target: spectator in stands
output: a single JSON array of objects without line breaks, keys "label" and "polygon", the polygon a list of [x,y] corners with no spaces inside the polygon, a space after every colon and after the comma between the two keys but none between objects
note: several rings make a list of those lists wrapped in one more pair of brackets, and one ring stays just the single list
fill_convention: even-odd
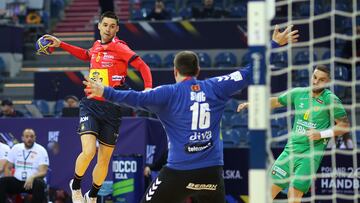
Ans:
[{"label": "spectator in stands", "polygon": [[7,156],[9,151],[10,151],[10,147],[7,145],[0,142],[0,177],[3,177],[4,173],[4,170]]},{"label": "spectator in stands", "polygon": [[65,97],[64,102],[65,100],[65,106],[63,107],[72,108],[78,108],[79,106],[79,101],[78,97],[77,97],[74,95],[69,95]]},{"label": "spectator in stands", "polygon": [[217,9],[214,5],[214,1],[212,0],[203,0],[203,4],[202,8],[193,8],[192,11],[193,15],[191,15],[195,18],[201,18],[199,19],[206,18],[222,18],[227,16],[228,14],[225,10],[218,8]]},{"label": "spectator in stands", "polygon": [[171,18],[169,12],[167,12],[164,4],[162,0],[156,0],[155,3],[155,5],[153,9],[149,14],[147,17],[148,20],[167,20]]},{"label": "spectator in stands", "polygon": [[1,103],[1,117],[5,118],[6,117],[24,117],[24,115],[23,113],[19,111],[14,109],[13,102],[9,99],[3,99]]},{"label": "spectator in stands", "polygon": [[28,128],[23,131],[22,139],[23,143],[19,143],[13,146],[8,153],[6,166],[5,170],[7,175],[14,167],[15,171],[14,176],[8,176],[0,178],[0,203],[5,203],[7,193],[8,194],[28,193],[32,194],[32,203],[40,203],[44,202],[45,198],[45,189],[46,185],[43,178],[46,176],[49,164],[48,154],[44,147],[40,145],[35,142],[36,138],[34,130],[30,128]]}]

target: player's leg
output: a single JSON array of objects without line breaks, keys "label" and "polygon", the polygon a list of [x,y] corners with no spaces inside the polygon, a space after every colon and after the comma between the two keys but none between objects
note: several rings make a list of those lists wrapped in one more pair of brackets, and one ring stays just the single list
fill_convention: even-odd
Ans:
[{"label": "player's leg", "polygon": [[97,194],[103,183],[107,175],[108,171],[109,164],[115,147],[118,135],[119,128],[120,126],[120,122],[112,122],[112,118],[109,114],[109,120],[106,119],[106,115],[101,121],[99,125],[99,133],[98,137],[99,145],[97,161],[92,173],[93,181],[92,186],[88,194],[85,194],[90,198],[96,198]]},{"label": "player's leg", "polygon": [[175,170],[165,167],[163,167],[159,173],[158,178],[154,179],[147,189],[140,203],[158,203],[162,202],[171,203],[183,203],[186,197],[190,196],[192,191],[189,191],[186,187],[188,183],[187,179],[187,175],[186,171],[181,171]]},{"label": "player's leg", "polygon": [[290,165],[289,155],[287,151],[283,151],[274,163],[269,172],[272,182],[273,183],[271,187],[272,199],[275,199],[279,192],[280,192],[285,188],[289,187],[289,183],[290,173],[291,173],[289,163]]},{"label": "player's leg", "polygon": [[[83,195],[81,189],[81,182],[84,175],[91,161],[94,157],[96,153],[96,137],[98,130],[98,125],[96,119],[90,116],[81,116],[80,119],[79,134],[81,134],[81,138],[82,152],[78,156],[75,163],[75,167],[74,178],[70,181],[70,185],[72,198],[73,203],[83,203]],[[81,114],[81,107],[80,109],[80,116]]]},{"label": "player's leg", "polygon": [[[78,190],[77,195],[79,200],[82,195],[80,190],[81,186],[81,182],[82,178],[86,171],[91,161],[94,157],[96,153],[96,140],[99,133],[99,123],[95,115],[96,109],[94,109],[94,101],[89,100],[85,98],[83,98],[80,103],[80,121],[78,129],[78,133],[81,135],[81,139],[82,151],[78,156],[76,160],[75,167],[74,179],[70,183],[70,187],[74,190]],[[74,193],[74,191],[71,192]]]},{"label": "player's leg", "polygon": [[112,154],[114,150],[114,147],[111,147],[101,144],[99,146],[97,161],[92,174],[93,180],[92,187],[89,193],[89,197],[96,197],[98,192],[102,185],[108,173],[108,169]]},{"label": "player's leg", "polygon": [[191,172],[193,175],[190,176],[188,186],[187,184],[187,189],[191,190],[196,194],[192,196],[196,201],[196,203],[226,203],[225,196],[225,189],[223,175],[223,169],[219,165],[214,167],[209,167],[201,169],[193,170]]},{"label": "player's leg", "polygon": [[284,189],[279,186],[274,184],[273,183],[271,187],[272,199],[276,199],[275,198],[279,193],[280,192]]},{"label": "player's leg", "polygon": [[288,193],[289,202],[294,203],[301,202],[301,199],[304,194],[309,191],[312,182],[313,176],[316,172],[317,171],[321,161],[321,157],[313,157],[311,158],[307,157],[305,158],[301,158],[295,159],[295,165],[296,165],[294,173],[294,177],[290,184],[291,184]]},{"label": "player's leg", "polygon": [[294,187],[290,187],[288,193],[288,197],[289,203],[301,203],[301,199],[304,193],[305,192],[303,192],[299,190]]}]

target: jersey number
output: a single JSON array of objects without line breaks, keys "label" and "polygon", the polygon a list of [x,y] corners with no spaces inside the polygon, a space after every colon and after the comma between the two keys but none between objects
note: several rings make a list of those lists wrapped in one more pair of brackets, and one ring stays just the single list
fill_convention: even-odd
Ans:
[{"label": "jersey number", "polygon": [[204,103],[198,104],[200,103],[196,102],[190,107],[190,109],[192,112],[192,124],[191,129],[194,130],[201,129],[205,129],[209,128],[210,124],[210,118],[209,105],[208,103]]}]

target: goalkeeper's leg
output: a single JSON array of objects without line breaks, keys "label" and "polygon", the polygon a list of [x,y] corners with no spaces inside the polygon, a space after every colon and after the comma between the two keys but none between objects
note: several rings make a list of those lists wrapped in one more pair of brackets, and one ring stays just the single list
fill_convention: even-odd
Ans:
[{"label": "goalkeeper's leg", "polygon": [[283,190],[282,188],[277,185],[273,184],[272,185],[271,189],[272,195],[272,199],[276,199],[275,198],[278,194],[279,192]]},{"label": "goalkeeper's leg", "polygon": [[301,191],[293,187],[290,187],[288,193],[288,197],[289,203],[301,203],[301,199],[304,193]]}]

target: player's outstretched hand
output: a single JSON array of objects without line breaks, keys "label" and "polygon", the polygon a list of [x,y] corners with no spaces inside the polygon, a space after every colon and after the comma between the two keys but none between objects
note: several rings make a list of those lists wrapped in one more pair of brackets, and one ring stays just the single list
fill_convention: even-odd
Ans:
[{"label": "player's outstretched hand", "polygon": [[239,112],[243,110],[244,109],[248,108],[248,103],[246,102],[247,103],[242,103],[238,105],[237,110],[237,112]]},{"label": "player's outstretched hand", "polygon": [[307,137],[308,135],[309,140],[317,140],[321,139],[321,135],[320,132],[314,129],[309,129],[306,133]]},{"label": "player's outstretched hand", "polygon": [[50,47],[59,47],[61,42],[62,41],[58,39],[58,38],[51,35],[46,34],[45,36],[44,34],[44,38],[52,42],[49,46]]},{"label": "player's outstretched hand", "polygon": [[299,37],[298,30],[291,31],[293,25],[289,25],[283,32],[280,32],[279,27],[278,25],[275,25],[275,28],[273,33],[272,40],[279,44],[281,46],[285,45],[289,42],[293,42],[291,43],[297,42]]},{"label": "player's outstretched hand", "polygon": [[86,88],[84,90],[86,94],[88,94],[87,98],[100,97],[103,95],[104,91],[104,85],[100,82],[97,80],[90,79],[89,77],[85,77],[86,81],[82,81],[84,82],[82,83],[86,85]]}]

